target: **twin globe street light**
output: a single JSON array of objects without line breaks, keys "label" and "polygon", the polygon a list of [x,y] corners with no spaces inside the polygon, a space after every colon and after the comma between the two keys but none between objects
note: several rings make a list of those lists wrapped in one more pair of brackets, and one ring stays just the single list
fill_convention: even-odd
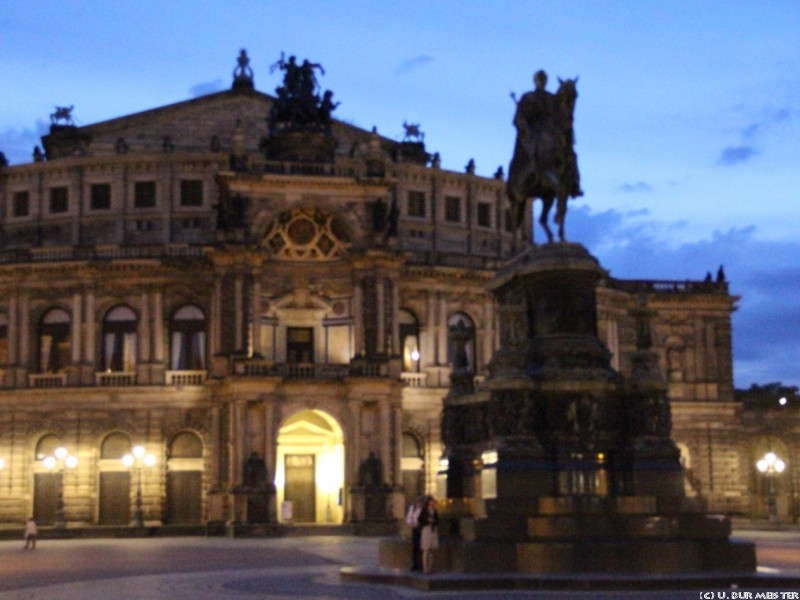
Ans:
[{"label": "twin globe street light", "polygon": [[63,478],[65,469],[74,470],[78,464],[78,458],[70,454],[65,447],[57,447],[52,456],[45,457],[42,461],[43,466],[50,471],[55,470],[59,473],[57,492],[55,522],[54,524],[55,528],[62,529],[66,527],[66,522],[64,516],[64,485]]},{"label": "twin globe street light", "polygon": [[786,466],[785,462],[781,459],[773,452],[767,452],[762,458],[757,461],[756,466],[757,470],[766,478],[768,486],[768,516],[771,521],[777,521],[777,506],[774,479],[784,471]]},{"label": "twin globe street light", "polygon": [[142,500],[142,472],[143,468],[150,468],[154,466],[157,460],[155,456],[146,452],[146,449],[142,446],[138,445],[132,448],[131,454],[127,454],[122,457],[121,461],[125,467],[136,470],[137,476],[137,487],[135,507],[134,523],[136,527],[143,527],[144,523],[143,517]]}]

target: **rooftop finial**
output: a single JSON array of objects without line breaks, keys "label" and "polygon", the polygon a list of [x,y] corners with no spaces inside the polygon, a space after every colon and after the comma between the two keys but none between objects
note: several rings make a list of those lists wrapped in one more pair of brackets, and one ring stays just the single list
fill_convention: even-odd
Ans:
[{"label": "rooftop finial", "polygon": [[249,65],[250,60],[245,49],[242,49],[237,60],[238,65],[234,71],[233,76],[234,78],[232,88],[234,90],[254,90],[253,70]]}]

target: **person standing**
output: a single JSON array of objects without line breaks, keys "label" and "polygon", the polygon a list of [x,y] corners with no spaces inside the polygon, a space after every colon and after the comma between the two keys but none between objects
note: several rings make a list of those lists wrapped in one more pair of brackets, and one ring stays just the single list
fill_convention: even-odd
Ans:
[{"label": "person standing", "polygon": [[433,562],[433,551],[439,547],[438,528],[438,512],[436,508],[436,502],[432,497],[428,497],[427,502],[425,506],[420,513],[418,521],[421,527],[421,537],[420,542],[422,553],[423,573],[428,574],[432,572]]},{"label": "person standing", "polygon": [[24,550],[27,550],[30,546],[30,549],[35,550],[36,548],[36,541],[38,533],[38,529],[35,520],[30,516],[26,523],[25,528],[25,543]]},{"label": "person standing", "polygon": [[410,506],[406,518],[406,523],[411,527],[412,537],[412,571],[422,571],[421,529],[419,521],[419,516],[425,505],[425,496],[419,496],[415,502]]}]

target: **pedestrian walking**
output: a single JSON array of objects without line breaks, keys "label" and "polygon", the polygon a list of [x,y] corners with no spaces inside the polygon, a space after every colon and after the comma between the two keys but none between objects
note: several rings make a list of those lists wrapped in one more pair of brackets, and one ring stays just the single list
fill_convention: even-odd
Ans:
[{"label": "pedestrian walking", "polygon": [[409,508],[406,518],[406,523],[411,527],[412,537],[412,571],[423,571],[421,543],[421,527],[419,521],[419,516],[425,505],[425,496],[419,496],[413,504]]},{"label": "pedestrian walking", "polygon": [[421,538],[420,542],[422,553],[423,573],[428,574],[432,572],[433,564],[433,551],[439,547],[438,528],[438,512],[436,506],[436,502],[432,497],[428,497],[426,504],[420,513],[419,519],[419,523],[421,527]]},{"label": "pedestrian walking", "polygon": [[25,543],[24,550],[29,550],[27,549],[35,550],[38,531],[37,525],[33,517],[29,517],[25,525],[25,529],[24,533]]}]

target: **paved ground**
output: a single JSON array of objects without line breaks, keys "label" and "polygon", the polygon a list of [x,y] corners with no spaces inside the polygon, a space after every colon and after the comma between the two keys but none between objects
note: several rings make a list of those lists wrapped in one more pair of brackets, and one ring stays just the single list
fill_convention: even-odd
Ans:
[{"label": "paved ground", "polygon": [[[0,600],[168,599],[175,600],[224,600],[250,598],[377,599],[384,600],[423,598],[430,599],[459,598],[480,599],[487,598],[555,600],[574,599],[642,599],[655,600],[703,598],[700,591],[624,592],[425,592],[404,588],[340,582],[338,571],[344,565],[377,566],[377,538],[315,537],[264,539],[190,538],[60,540],[43,540],[36,551],[22,551],[22,542],[0,542]],[[739,534],[757,542],[760,568],[763,572],[800,575],[800,532],[764,532],[752,531]],[[714,599],[734,600],[743,590],[708,590]],[[790,598],[779,593],[800,591],[776,589],[774,599]]]}]

